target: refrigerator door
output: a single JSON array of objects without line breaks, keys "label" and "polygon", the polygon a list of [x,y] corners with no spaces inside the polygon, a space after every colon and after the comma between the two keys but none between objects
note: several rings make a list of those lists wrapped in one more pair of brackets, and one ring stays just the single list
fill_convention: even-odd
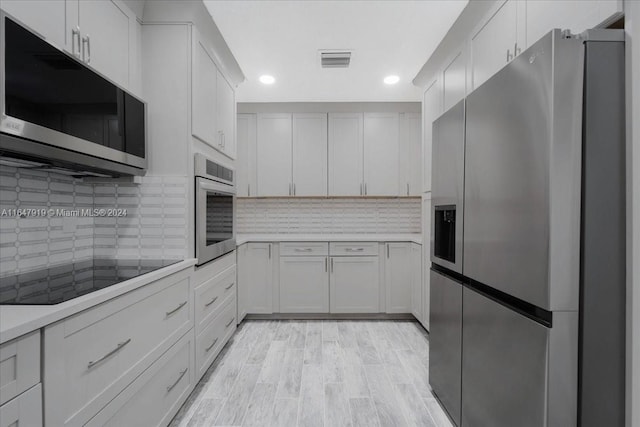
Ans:
[{"label": "refrigerator door", "polygon": [[546,310],[578,310],[580,224],[582,91],[583,87],[583,46],[580,40],[563,38],[559,30],[554,30],[532,46],[468,96],[466,100],[466,131],[464,215],[464,275]]},{"label": "refrigerator door", "polygon": [[463,350],[462,365],[462,425],[469,427],[483,426],[502,427],[540,427],[547,426],[547,409],[546,405],[548,341],[549,329],[465,287],[463,291],[463,320],[464,324],[462,346]]},{"label": "refrigerator door", "polygon": [[433,391],[456,425],[460,426],[462,342],[462,285],[454,280],[431,269],[430,274],[430,284],[431,288],[430,303],[429,363],[429,381]]},{"label": "refrigerator door", "polygon": [[464,214],[464,172],[465,150],[465,105],[464,100],[452,107],[433,123],[433,143],[432,154],[433,158],[432,175],[432,222],[431,245],[431,261],[435,263],[458,273],[462,273],[463,244],[462,238]]}]

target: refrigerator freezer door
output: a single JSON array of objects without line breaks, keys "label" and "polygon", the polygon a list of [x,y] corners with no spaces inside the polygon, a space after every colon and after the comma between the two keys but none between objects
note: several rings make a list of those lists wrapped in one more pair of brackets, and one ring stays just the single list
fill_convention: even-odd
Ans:
[{"label": "refrigerator freezer door", "polygon": [[460,425],[461,394],[462,332],[462,292],[463,288],[461,284],[431,269],[430,274],[431,292],[430,296],[429,379],[432,389],[456,425]]},{"label": "refrigerator freezer door", "polygon": [[463,100],[451,108],[433,123],[433,130],[432,203],[431,261],[456,272],[462,273],[463,243],[462,239],[464,215],[464,172],[465,150],[465,104]]},{"label": "refrigerator freezer door", "polygon": [[466,108],[464,231],[464,274],[468,277],[547,310],[577,310],[579,277],[581,145],[583,46],[580,40],[563,38],[556,29],[537,42],[467,97]]},{"label": "refrigerator freezer door", "polygon": [[465,287],[463,291],[463,320],[464,324],[462,346],[463,350],[462,365],[462,425],[471,427],[480,426],[505,427],[546,427],[546,400],[548,341],[549,329]]}]

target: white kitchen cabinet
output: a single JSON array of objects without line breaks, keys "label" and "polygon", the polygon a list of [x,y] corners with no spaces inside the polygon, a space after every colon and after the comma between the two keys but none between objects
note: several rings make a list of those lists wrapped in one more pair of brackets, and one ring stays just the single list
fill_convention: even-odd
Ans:
[{"label": "white kitchen cabinet", "polygon": [[4,404],[35,385],[40,382],[40,370],[41,366],[40,359],[40,344],[41,338],[39,330],[5,343],[0,346],[0,372],[3,374],[0,377],[0,405]]},{"label": "white kitchen cabinet", "polygon": [[623,2],[619,0],[531,0],[526,2],[526,37],[527,45],[533,44],[548,32],[555,28],[568,29],[576,35],[587,29],[596,27],[623,12]]},{"label": "white kitchen cabinet", "polygon": [[442,114],[443,110],[440,82],[436,80],[428,87],[424,93],[422,108],[423,112],[423,132],[422,161],[423,166],[422,177],[422,191],[425,192],[431,191],[432,152],[432,127],[433,121]]},{"label": "white kitchen cabinet", "polygon": [[399,179],[399,113],[364,113],[364,194],[375,196],[397,196]]},{"label": "white kitchen cabinet", "polygon": [[204,142],[215,148],[221,149],[222,145],[222,138],[218,130],[217,119],[217,84],[216,79],[217,69],[213,58],[213,54],[208,46],[195,27],[192,28],[192,41],[193,45],[192,56],[192,116],[191,114],[192,135]]},{"label": "white kitchen cabinet", "polygon": [[292,115],[287,113],[260,113],[257,117],[257,196],[292,196]]},{"label": "white kitchen cabinet", "polygon": [[39,427],[43,426],[42,409],[42,388],[40,383],[39,383],[17,397],[0,406],[0,427]]},{"label": "white kitchen cabinet", "polygon": [[256,188],[256,114],[237,114],[237,145],[236,180],[237,197],[246,197],[255,196]]},{"label": "white kitchen cabinet", "polygon": [[138,79],[129,74],[139,71],[134,63],[137,40],[136,27],[137,23],[135,15],[124,3],[118,0],[106,1],[56,0],[38,1],[6,0],[0,5],[4,10],[44,37],[89,65],[108,78],[125,88],[129,88],[130,80],[138,84]]},{"label": "white kitchen cabinet", "polygon": [[400,183],[399,194],[403,196],[417,196],[421,194],[422,162],[422,140],[421,136],[422,128],[422,122],[420,113],[402,113],[400,116],[400,130],[401,134],[400,141],[400,154],[401,158],[400,165]]},{"label": "white kitchen cabinet", "polygon": [[293,117],[293,137],[292,144],[293,166],[293,185],[292,192],[294,196],[327,196],[327,113],[295,113]]},{"label": "white kitchen cabinet", "polygon": [[235,96],[234,91],[231,85],[225,78],[220,71],[216,70],[216,91],[217,99],[216,112],[217,116],[215,122],[218,127],[218,136],[221,140],[221,151],[230,158],[235,159],[237,153],[235,133],[235,128],[236,124],[235,117]]},{"label": "white kitchen cabinet", "polygon": [[422,246],[413,242],[411,245],[411,312],[416,319],[423,324],[423,315],[422,274]]},{"label": "white kitchen cabinet", "polygon": [[68,0],[34,0],[30,1],[20,0],[3,0],[0,4],[1,9],[6,12],[61,49],[71,52],[72,35],[70,27],[67,32],[66,20],[69,18],[70,22],[77,22],[77,2],[75,7],[68,7]]},{"label": "white kitchen cabinet", "polygon": [[[507,0],[500,4],[491,17],[472,35],[470,44],[471,50],[471,90],[475,89],[509,62],[526,48],[525,31],[526,26],[525,17],[525,3],[530,3],[516,0]],[[449,108],[445,104],[445,110]]]},{"label": "white kitchen cabinet", "polygon": [[280,281],[279,291],[280,297],[280,313],[327,313],[329,309],[329,287],[328,256],[281,256],[279,273]]},{"label": "white kitchen cabinet", "polygon": [[422,214],[423,218],[422,227],[422,260],[421,264],[423,268],[422,273],[422,318],[421,322],[426,329],[429,330],[430,304],[430,272],[431,260],[430,256],[431,250],[431,193],[424,193],[422,200]]},{"label": "white kitchen cabinet", "polygon": [[273,311],[273,278],[275,253],[274,252],[273,243],[248,243],[239,247],[238,254],[238,285],[239,303],[243,308],[240,312],[250,314],[271,314]]},{"label": "white kitchen cabinet", "polygon": [[330,313],[379,313],[379,262],[377,256],[345,256],[343,257],[331,257],[329,261],[330,277]]},{"label": "white kitchen cabinet", "polygon": [[463,99],[466,95],[467,65],[467,56],[465,51],[460,51],[444,70],[442,75],[443,85],[443,96],[444,112]]},{"label": "white kitchen cabinet", "polygon": [[[107,1],[83,1],[77,0],[78,12],[78,24],[81,35],[81,55],[83,60],[102,73],[124,87],[128,87],[129,81],[129,43],[135,43],[135,35],[130,31],[131,19],[135,21],[135,17],[121,2]],[[73,7],[73,2],[68,0],[68,7]]]},{"label": "white kitchen cabinet", "polygon": [[328,122],[328,150],[329,188],[328,192],[330,196],[356,196],[363,195],[363,113],[329,113]]},{"label": "white kitchen cabinet", "polygon": [[405,242],[386,243],[385,248],[386,255],[384,267],[385,271],[386,301],[386,313],[408,313],[412,312],[411,301],[412,257],[411,250],[411,243]]}]

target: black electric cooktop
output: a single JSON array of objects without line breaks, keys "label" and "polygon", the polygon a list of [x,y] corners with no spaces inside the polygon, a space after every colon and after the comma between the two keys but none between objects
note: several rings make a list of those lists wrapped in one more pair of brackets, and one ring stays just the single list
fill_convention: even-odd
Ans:
[{"label": "black electric cooktop", "polygon": [[182,260],[128,259],[106,259],[96,258],[72,263],[5,277],[0,277],[0,304],[23,305],[48,305],[57,304],[116,284],[121,282],[181,261]]}]

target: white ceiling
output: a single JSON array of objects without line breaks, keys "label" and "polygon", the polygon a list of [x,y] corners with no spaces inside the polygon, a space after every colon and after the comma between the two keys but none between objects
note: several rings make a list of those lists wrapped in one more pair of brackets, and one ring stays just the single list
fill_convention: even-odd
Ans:
[{"label": "white ceiling", "polygon": [[[336,0],[314,1],[307,0],[287,1],[204,0],[208,9],[247,78],[236,90],[237,102],[402,101],[420,101],[422,90],[412,85],[412,80],[437,46],[469,0],[375,1],[358,1]],[[321,69],[318,51],[326,49],[353,49],[350,68],[345,69]],[[259,75],[271,74],[277,79],[275,84],[267,86],[258,81]],[[401,82],[391,86],[383,84],[383,77],[397,73]]]}]

